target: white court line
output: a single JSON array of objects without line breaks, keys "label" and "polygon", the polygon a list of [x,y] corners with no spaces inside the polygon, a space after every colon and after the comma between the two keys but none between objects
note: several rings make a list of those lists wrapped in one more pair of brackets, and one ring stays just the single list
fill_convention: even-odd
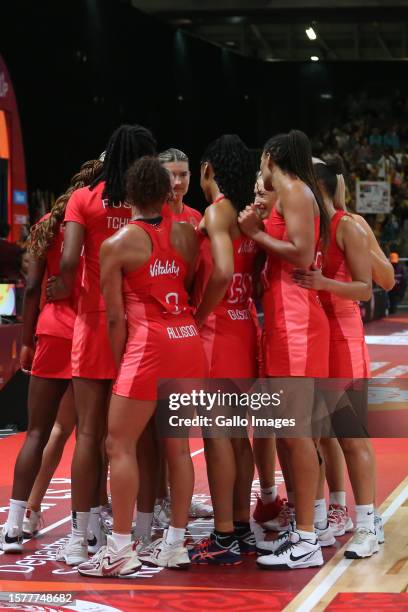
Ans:
[{"label": "white court line", "polygon": [[373,372],[384,367],[384,366],[388,365],[389,362],[371,362],[370,365],[371,372]]},{"label": "white court line", "polygon": [[191,452],[191,457],[193,457],[203,452],[204,450],[204,448],[202,448],[198,450],[193,452],[192,454]]},{"label": "white court line", "polygon": [[378,374],[373,378],[378,378],[387,379],[396,378],[402,376],[403,376],[408,373],[408,366],[406,365],[400,365],[389,369],[385,371],[380,374]]},{"label": "white court line", "polygon": [[366,335],[365,340],[367,345],[382,345],[395,346],[399,345],[406,346],[408,345],[408,336],[400,334],[401,335],[391,335],[393,334],[387,336],[383,335]]},{"label": "white court line", "polygon": [[[353,562],[355,560],[343,558],[338,563],[306,599],[301,605],[301,612],[311,612],[315,607],[344,573]],[[407,484],[397,497],[383,513],[383,523],[386,524],[391,517],[406,500],[408,497],[408,486]]]}]

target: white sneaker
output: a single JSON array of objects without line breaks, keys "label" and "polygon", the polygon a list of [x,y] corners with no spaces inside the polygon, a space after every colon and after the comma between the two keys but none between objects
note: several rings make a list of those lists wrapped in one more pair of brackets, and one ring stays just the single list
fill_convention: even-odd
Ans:
[{"label": "white sneaker", "polygon": [[152,526],[158,529],[165,529],[169,526],[170,522],[171,514],[171,503],[170,498],[165,498],[154,506],[153,519]]},{"label": "white sneaker", "polygon": [[284,531],[291,529],[291,525],[295,523],[295,509],[293,505],[289,503],[285,500],[279,513],[276,518],[261,524],[264,528],[271,531],[275,531],[279,532]]},{"label": "white sneaker", "polygon": [[112,506],[110,502],[106,505],[101,507],[100,515],[101,523],[101,527],[105,534],[108,535],[112,533],[113,523]]},{"label": "white sneaker", "polygon": [[78,540],[71,543],[69,543],[59,548],[56,553],[56,560],[59,561],[65,562],[67,565],[72,566],[78,565],[88,560],[87,543],[85,540]]},{"label": "white sneaker", "polygon": [[210,518],[214,516],[213,507],[200,501],[195,501],[193,497],[190,507],[189,513],[189,517],[194,518]]},{"label": "white sneaker", "polygon": [[162,567],[177,569],[187,569],[191,564],[187,548],[184,544],[184,540],[169,544],[166,542],[167,530],[165,530],[162,538],[154,542],[154,546],[150,547],[150,554],[148,559],[144,559],[148,562],[146,563]]},{"label": "white sneaker", "polygon": [[265,555],[272,554],[284,543],[289,540],[290,530],[282,532],[278,534],[277,538],[273,540],[264,540],[257,542],[256,547],[256,552],[260,555]]},{"label": "white sneaker", "polygon": [[97,534],[92,531],[88,529],[87,538],[87,546],[88,554],[96,554],[101,547],[106,545],[106,539],[107,535],[104,530],[100,529]]},{"label": "white sneaker", "polygon": [[79,574],[86,576],[108,577],[112,577],[116,576],[121,577],[133,574],[139,570],[142,565],[137,555],[135,543],[132,543],[120,549],[117,548],[114,540],[111,536],[107,536],[107,545],[102,547],[93,557],[79,565],[78,570]]},{"label": "white sneaker", "polygon": [[347,559],[357,559],[370,557],[379,551],[379,544],[376,533],[371,532],[370,530],[364,527],[357,527],[353,536],[348,545],[344,554]]},{"label": "white sneaker", "polygon": [[289,537],[289,539],[285,542],[272,554],[264,556],[258,557],[257,562],[258,567],[271,570],[288,569],[295,569],[319,566],[323,565],[323,559],[320,545],[317,536],[313,539],[303,539],[297,531],[291,531]]},{"label": "white sneaker", "polygon": [[325,529],[320,529],[316,527],[315,528],[315,532],[318,538],[321,547],[325,547],[334,545],[336,543],[336,539],[333,534],[329,523]]},{"label": "white sneaker", "polygon": [[25,514],[23,522],[23,538],[29,539],[35,537],[38,533],[40,529],[44,526],[44,522],[43,517],[41,511],[37,512],[27,508]]},{"label": "white sneaker", "polygon": [[146,549],[150,548],[152,544],[152,540],[150,536],[139,536],[134,538],[135,546],[136,553],[139,555],[143,553]]},{"label": "white sneaker", "polygon": [[22,530],[17,527],[17,526],[10,529],[6,524],[1,527],[0,534],[0,549],[7,553],[21,553],[23,550],[23,537]]},{"label": "white sneaker", "polygon": [[384,528],[383,521],[381,515],[376,512],[378,511],[375,511],[374,523],[378,541],[379,545],[384,544],[385,540]]},{"label": "white sneaker", "polygon": [[341,506],[337,504],[330,504],[328,511],[328,522],[334,536],[339,537],[353,530],[353,523],[348,513],[348,510],[346,506]]}]

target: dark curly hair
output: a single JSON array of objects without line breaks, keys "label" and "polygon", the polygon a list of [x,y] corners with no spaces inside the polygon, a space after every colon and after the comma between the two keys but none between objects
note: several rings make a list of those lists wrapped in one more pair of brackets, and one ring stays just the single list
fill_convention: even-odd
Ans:
[{"label": "dark curly hair", "polygon": [[329,224],[329,217],[325,207],[322,195],[320,191],[312,160],[312,153],[311,144],[307,136],[304,132],[297,130],[292,130],[287,134],[279,134],[269,139],[264,146],[264,152],[269,153],[274,162],[285,172],[295,175],[302,181],[309,186],[314,195],[320,211],[320,222],[321,234],[324,241],[327,240]]},{"label": "dark curly hair", "polygon": [[145,156],[133,163],[126,173],[126,198],[129,203],[143,209],[155,203],[164,202],[171,190],[171,186],[170,175],[157,158]]},{"label": "dark curly hair", "polygon": [[238,212],[242,210],[253,201],[254,172],[252,156],[250,151],[239,137],[238,135],[223,135],[210,144],[201,158],[201,163],[209,162],[214,170],[214,178],[221,192],[233,205]]},{"label": "dark curly hair", "polygon": [[102,198],[107,200],[109,206],[115,205],[125,201],[125,175],[132,163],[143,156],[154,156],[156,153],[156,141],[149,129],[139,125],[122,125],[113,133],[106,148],[106,152],[104,158],[102,171],[98,179],[93,182],[91,188],[95,187],[100,181],[105,181],[105,186],[102,194]]}]

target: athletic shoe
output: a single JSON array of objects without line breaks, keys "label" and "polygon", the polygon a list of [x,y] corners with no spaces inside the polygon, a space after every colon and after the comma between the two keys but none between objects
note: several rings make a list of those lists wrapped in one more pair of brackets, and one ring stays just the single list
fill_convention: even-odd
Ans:
[{"label": "athletic shoe", "polygon": [[336,504],[330,504],[328,512],[328,522],[334,536],[338,537],[343,535],[347,532],[353,531],[353,523],[348,513],[347,507]]},{"label": "athletic shoe", "polygon": [[256,550],[259,555],[267,555],[275,553],[280,546],[289,540],[290,534],[290,530],[280,532],[277,537],[277,538],[273,540],[263,540],[258,542],[256,546]]},{"label": "athletic shoe", "polygon": [[275,519],[261,523],[266,530],[281,532],[290,529],[291,525],[295,520],[295,509],[293,504],[291,504],[286,500],[282,500],[282,504],[281,509]]},{"label": "athletic shoe", "polygon": [[177,569],[187,569],[191,564],[188,552],[183,540],[170,544],[166,540],[168,531],[164,530],[163,538],[154,541],[150,547],[145,548],[140,558],[146,565],[151,565],[168,568]]},{"label": "athletic shoe", "polygon": [[325,547],[334,545],[336,543],[336,539],[333,534],[329,523],[325,529],[320,529],[315,527],[315,532],[318,538],[321,547]]},{"label": "athletic shoe", "polygon": [[23,535],[22,530],[17,527],[17,526],[10,529],[6,524],[1,527],[0,534],[0,550],[2,550],[6,553],[21,553],[23,550]]},{"label": "athletic shoe", "polygon": [[24,518],[23,523],[23,538],[28,539],[35,537],[38,533],[40,529],[44,526],[44,522],[42,514],[39,510],[39,512],[32,511],[31,509],[27,508]]},{"label": "athletic shoe", "polygon": [[253,519],[257,522],[261,524],[274,520],[278,516],[281,511],[284,504],[284,500],[278,495],[275,500],[269,503],[265,504],[262,500],[260,495],[257,496],[256,506],[253,513]]},{"label": "athletic shoe", "polygon": [[137,555],[136,550],[135,543],[132,543],[118,550],[113,537],[107,536],[107,545],[102,547],[93,557],[79,565],[78,570],[79,574],[86,576],[101,577],[123,577],[133,574],[139,570],[142,565]]},{"label": "athletic shoe", "polygon": [[347,547],[344,556],[349,559],[357,559],[370,557],[379,551],[379,544],[376,533],[364,527],[357,527],[354,534]]},{"label": "athletic shoe", "polygon": [[317,537],[310,539],[302,538],[297,531],[290,532],[288,540],[281,545],[273,554],[258,557],[257,562],[258,567],[271,570],[288,569],[301,569],[323,565],[323,559],[320,545]]},{"label": "athletic shoe", "polygon": [[60,561],[65,562],[68,566],[73,566],[81,564],[88,560],[87,543],[85,540],[78,540],[71,543],[69,543],[59,548],[56,553],[56,561]]},{"label": "athletic shoe", "polygon": [[238,542],[240,550],[241,555],[255,555],[257,551],[255,535],[250,529],[241,534],[239,530],[235,530],[235,536]]},{"label": "athletic shoe", "polygon": [[192,563],[200,564],[223,565],[237,565],[242,563],[241,554],[239,544],[237,539],[234,539],[229,546],[223,546],[216,534],[211,533],[209,537],[196,544],[193,548],[189,550],[189,556]]},{"label": "athletic shoe", "polygon": [[95,533],[89,529],[87,535],[88,554],[96,554],[101,547],[106,545],[106,539],[107,535],[103,529],[99,529],[99,533]]},{"label": "athletic shoe", "polygon": [[110,502],[107,504],[101,507],[100,515],[101,523],[101,527],[105,534],[108,535],[112,533],[113,523],[112,506]]},{"label": "athletic shoe", "polygon": [[384,544],[385,540],[384,527],[383,523],[382,516],[375,511],[374,523],[378,541],[379,544]]},{"label": "athletic shoe", "polygon": [[189,512],[189,517],[194,518],[212,518],[214,515],[213,507],[200,501],[196,501],[192,499]]},{"label": "athletic shoe", "polygon": [[161,499],[154,507],[152,526],[157,529],[167,529],[170,524],[171,512],[171,502],[169,497]]}]

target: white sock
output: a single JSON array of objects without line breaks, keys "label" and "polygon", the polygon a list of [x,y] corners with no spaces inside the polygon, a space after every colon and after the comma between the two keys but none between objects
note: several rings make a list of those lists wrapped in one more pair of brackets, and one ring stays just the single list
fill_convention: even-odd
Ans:
[{"label": "white sock", "polygon": [[374,533],[374,504],[369,504],[367,505],[355,505],[356,517],[356,527],[364,527],[368,529]]},{"label": "white sock", "polygon": [[294,505],[294,492],[287,492],[287,496],[288,502],[289,504]]},{"label": "white sock", "polygon": [[95,536],[99,537],[99,536],[101,529],[100,520],[100,516],[101,506],[91,508],[88,527],[88,531],[92,532]]},{"label": "white sock", "polygon": [[297,529],[296,528],[296,532],[300,535],[302,539],[306,539],[314,543],[317,539],[315,532],[309,532]]},{"label": "white sock", "polygon": [[10,504],[8,517],[6,523],[7,527],[11,529],[17,526],[20,531],[22,528],[25,512],[27,507],[27,501],[22,501],[10,499]]},{"label": "white sock", "polygon": [[186,530],[183,528],[177,528],[170,526],[169,526],[166,537],[166,543],[170,545],[170,544],[174,544],[178,542],[182,543],[184,541],[185,533]]},{"label": "white sock", "polygon": [[268,504],[275,501],[277,494],[278,487],[276,485],[265,488],[261,488],[261,500],[263,504]]},{"label": "white sock", "polygon": [[137,511],[136,520],[136,524],[134,532],[135,537],[151,536],[151,529],[153,517],[153,513],[146,513]]},{"label": "white sock", "polygon": [[344,507],[346,506],[346,495],[345,491],[339,491],[335,492],[330,492],[329,497],[329,504],[332,505],[338,505]]},{"label": "white sock", "polygon": [[71,519],[72,531],[70,541],[70,544],[79,540],[87,540],[87,534],[90,515],[90,512],[82,512],[72,511]]},{"label": "white sock", "polygon": [[327,507],[325,498],[320,499],[316,499],[314,507],[314,525],[319,529],[325,529],[327,526]]},{"label": "white sock", "polygon": [[112,537],[116,546],[117,550],[119,550],[131,544],[131,534],[121,534],[113,531],[112,533]]}]

